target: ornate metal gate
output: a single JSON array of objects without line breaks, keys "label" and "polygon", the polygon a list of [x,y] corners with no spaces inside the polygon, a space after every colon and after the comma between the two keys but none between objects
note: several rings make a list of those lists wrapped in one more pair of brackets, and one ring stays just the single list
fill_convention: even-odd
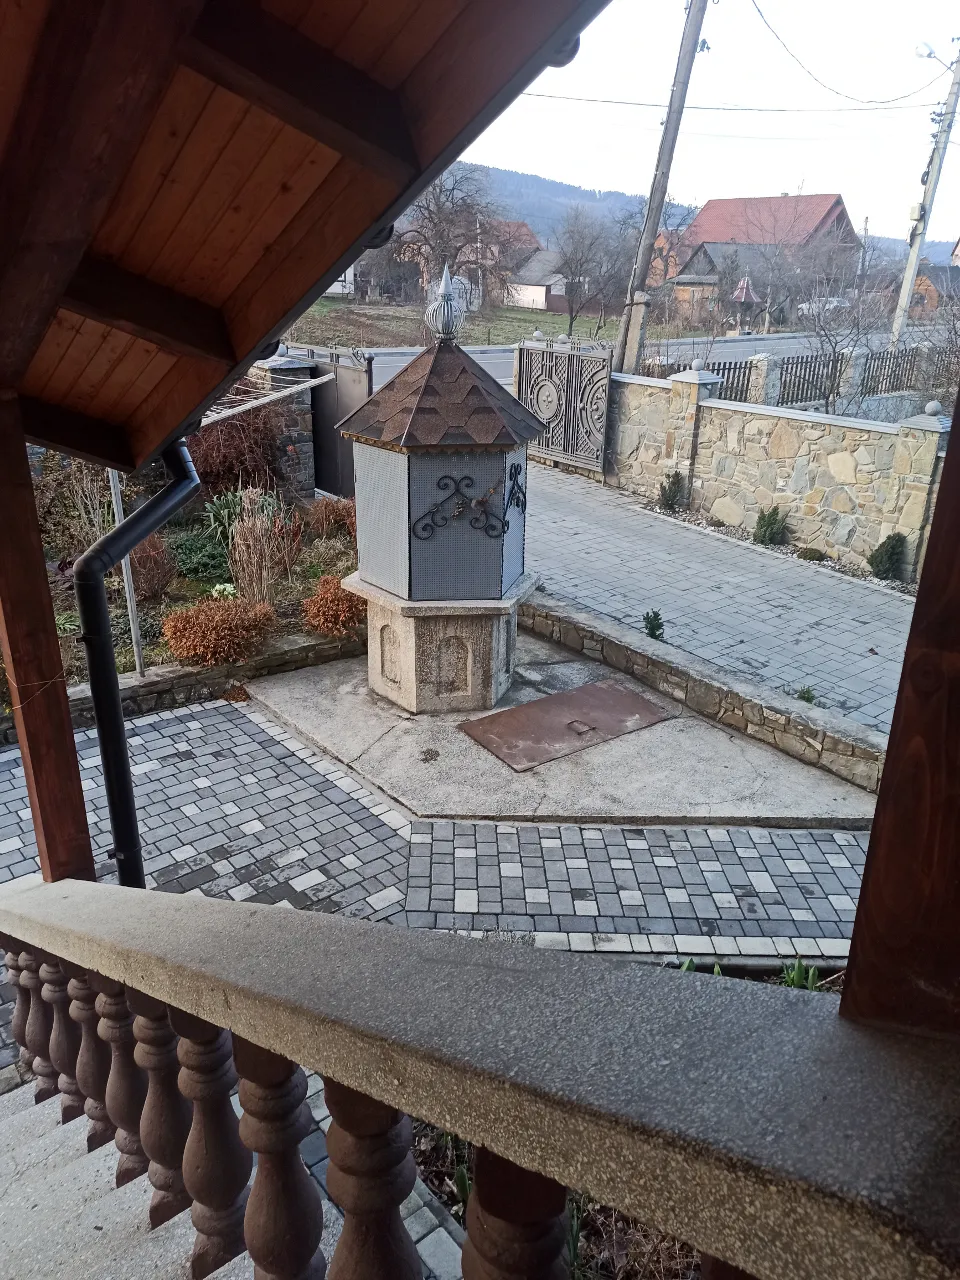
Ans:
[{"label": "ornate metal gate", "polygon": [[568,341],[530,340],[520,344],[517,351],[516,387],[518,399],[547,425],[541,440],[529,448],[532,455],[561,460],[586,469],[603,471],[612,350],[599,344]]}]

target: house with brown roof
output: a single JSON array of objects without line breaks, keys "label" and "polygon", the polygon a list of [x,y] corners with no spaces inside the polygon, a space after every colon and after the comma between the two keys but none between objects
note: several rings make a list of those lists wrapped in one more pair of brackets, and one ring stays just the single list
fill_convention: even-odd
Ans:
[{"label": "house with brown roof", "polygon": [[810,265],[833,280],[855,269],[861,244],[840,194],[786,195],[775,197],[715,199],[706,203],[683,233],[663,233],[658,244],[658,270],[655,278],[648,278],[648,287],[657,288],[669,281],[674,309],[696,313],[728,304],[735,283],[748,273],[756,290],[778,310],[777,319],[787,319],[796,303],[792,295],[797,270]]}]

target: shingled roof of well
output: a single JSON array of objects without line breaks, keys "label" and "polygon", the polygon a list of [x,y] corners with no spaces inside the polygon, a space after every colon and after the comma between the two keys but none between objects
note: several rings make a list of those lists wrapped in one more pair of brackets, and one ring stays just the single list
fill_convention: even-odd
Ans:
[{"label": "shingled roof of well", "polygon": [[543,424],[456,343],[441,341],[423,352],[338,425],[338,429],[349,436],[399,448],[432,448],[511,447],[534,439],[545,429]]}]

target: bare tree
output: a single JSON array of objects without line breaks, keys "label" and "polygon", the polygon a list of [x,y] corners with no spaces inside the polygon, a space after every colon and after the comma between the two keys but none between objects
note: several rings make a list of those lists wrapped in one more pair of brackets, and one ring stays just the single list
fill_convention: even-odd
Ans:
[{"label": "bare tree", "polygon": [[440,278],[445,264],[453,276],[464,276],[480,286],[485,298],[501,302],[509,298],[513,243],[517,235],[517,224],[506,220],[497,206],[489,197],[486,172],[482,167],[456,162],[426,188],[406,212],[394,238],[398,260],[414,261],[419,265],[424,286]]},{"label": "bare tree", "polygon": [[572,205],[565,213],[555,233],[558,255],[557,272],[564,277],[568,322],[567,333],[572,334],[575,321],[589,305],[598,305],[602,312],[619,298],[630,270],[631,237],[621,223],[599,217],[581,205]]}]

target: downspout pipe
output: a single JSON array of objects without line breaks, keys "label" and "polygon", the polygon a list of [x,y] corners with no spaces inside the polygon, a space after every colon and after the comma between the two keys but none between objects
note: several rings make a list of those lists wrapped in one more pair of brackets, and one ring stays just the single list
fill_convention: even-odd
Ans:
[{"label": "downspout pipe", "polygon": [[167,486],[90,547],[74,564],[74,584],[86,657],[113,839],[111,857],[115,857],[121,886],[145,888],[140,839],[104,577],[144,539],[159,528],[198,493],[201,485],[185,443],[181,440],[165,449],[161,456],[171,478]]}]

